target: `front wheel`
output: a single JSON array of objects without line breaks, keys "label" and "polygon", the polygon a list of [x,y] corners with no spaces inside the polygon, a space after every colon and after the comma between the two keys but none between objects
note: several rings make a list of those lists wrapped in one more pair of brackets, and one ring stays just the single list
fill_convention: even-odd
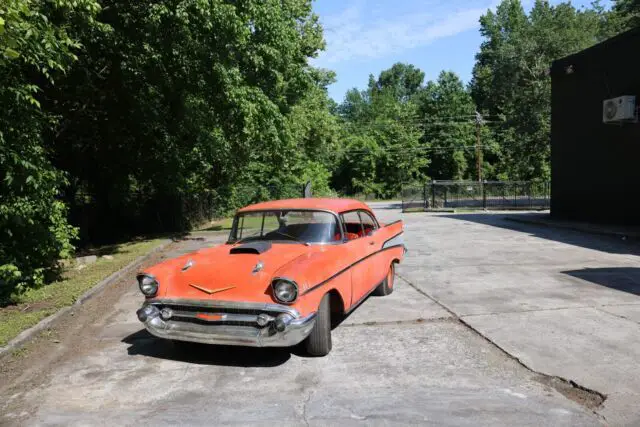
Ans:
[{"label": "front wheel", "polygon": [[332,348],[331,331],[331,321],[330,298],[330,294],[325,294],[322,299],[317,313],[314,326],[310,334],[305,341],[305,347],[308,354],[314,356],[324,356],[328,354]]},{"label": "front wheel", "polygon": [[373,295],[378,296],[385,296],[390,294],[393,292],[393,288],[395,275],[395,267],[393,263],[390,266],[389,271],[386,277],[382,283],[374,290]]}]

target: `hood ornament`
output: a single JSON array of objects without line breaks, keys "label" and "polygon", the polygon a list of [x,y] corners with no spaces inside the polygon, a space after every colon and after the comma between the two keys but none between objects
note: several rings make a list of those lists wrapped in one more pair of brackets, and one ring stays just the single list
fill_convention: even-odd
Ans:
[{"label": "hood ornament", "polygon": [[183,272],[187,270],[193,266],[195,264],[193,260],[191,259],[190,258],[182,268],[181,271]]},{"label": "hood ornament", "polygon": [[188,285],[192,287],[206,293],[210,295],[228,290],[235,288],[237,286],[231,286],[223,288],[215,289],[210,289],[194,284],[190,284]]},{"label": "hood ornament", "polygon": [[252,274],[255,274],[259,272],[264,268],[264,264],[262,261],[258,261],[258,262],[254,267],[252,271]]}]

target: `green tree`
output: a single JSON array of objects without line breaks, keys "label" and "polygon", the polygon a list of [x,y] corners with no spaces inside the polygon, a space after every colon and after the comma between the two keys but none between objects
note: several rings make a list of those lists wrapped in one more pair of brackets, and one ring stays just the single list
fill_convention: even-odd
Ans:
[{"label": "green tree", "polygon": [[211,0],[183,0],[171,2],[163,0],[122,1],[102,0],[103,10],[98,19],[109,27],[104,31],[89,30],[82,33],[84,53],[64,81],[46,91],[47,105],[62,118],[62,124],[50,142],[54,148],[56,165],[74,177],[67,199],[73,212],[88,213],[93,220],[82,227],[83,237],[91,240],[147,231],[185,229],[214,212],[222,213],[236,207],[238,188],[249,187],[257,191],[290,182],[295,176],[291,166],[298,147],[292,136],[290,114],[298,115],[297,104],[309,103],[308,92],[315,90],[317,73],[306,62],[323,47],[322,29],[311,9],[311,0],[284,0],[280,2]]},{"label": "green tree", "polygon": [[492,137],[500,144],[500,164],[496,166],[496,173],[503,178],[520,179],[550,179],[550,99],[551,91],[550,78],[547,71],[552,61],[586,48],[599,41],[603,34],[601,10],[595,9],[578,10],[569,3],[562,3],[552,7],[547,1],[537,0],[527,16],[519,0],[503,0],[495,12],[488,11],[481,19],[481,34],[485,39],[477,56],[471,85],[473,98],[482,113],[505,118],[504,124],[496,127]]},{"label": "green tree", "polygon": [[423,142],[430,150],[423,155],[429,155],[431,161],[428,170],[428,175],[433,179],[467,179],[475,177],[475,152],[474,147],[476,142],[475,127],[475,105],[469,93],[465,88],[461,80],[455,73],[443,71],[435,82],[429,81],[417,98],[418,110],[424,126]]},{"label": "green tree", "polygon": [[372,92],[379,91],[386,91],[390,93],[399,101],[409,101],[418,91],[422,85],[425,75],[421,70],[410,64],[396,63],[389,69],[381,72],[376,82],[370,88]]},{"label": "green tree", "polygon": [[400,192],[402,184],[406,182],[423,179],[428,158],[420,153],[420,139],[421,133],[417,115],[417,104],[412,100],[422,84],[424,73],[411,65],[395,64],[391,69],[382,71],[377,79],[370,75],[367,91],[359,91],[355,89],[348,91],[343,102],[337,110],[344,121],[343,126],[345,147],[334,177],[334,184],[339,190],[349,194],[364,193],[380,197],[394,197]]},{"label": "green tree", "polygon": [[615,0],[612,9],[612,13],[609,14],[610,24],[613,32],[620,32],[640,26],[640,0]]},{"label": "green tree", "polygon": [[291,151],[290,163],[286,170],[286,180],[295,183],[297,190],[308,181],[312,182],[313,194],[317,196],[325,196],[334,195],[334,191],[330,187],[331,172],[337,161],[337,151],[340,147],[340,127],[337,116],[332,113],[333,103],[327,93],[327,86],[335,81],[335,73],[325,70],[313,70],[316,84],[310,88],[305,96],[298,104],[293,107],[287,117],[290,139],[294,145]]},{"label": "green tree", "polygon": [[6,300],[11,293],[42,285],[49,276],[56,271],[56,261],[70,255],[76,230],[67,223],[66,208],[59,198],[61,188],[65,183],[65,176],[49,163],[47,150],[43,144],[43,134],[50,131],[56,123],[56,118],[41,108],[40,94],[44,87],[54,83],[71,65],[80,46],[70,35],[73,25],[90,25],[99,8],[96,2],[88,0],[45,2],[25,0],[7,0],[0,5],[0,109],[0,195],[0,300]]}]

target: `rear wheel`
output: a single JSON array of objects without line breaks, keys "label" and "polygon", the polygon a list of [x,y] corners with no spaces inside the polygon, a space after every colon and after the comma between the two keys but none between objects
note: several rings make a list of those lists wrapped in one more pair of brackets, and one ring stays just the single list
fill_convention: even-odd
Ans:
[{"label": "rear wheel", "polygon": [[395,267],[393,263],[390,266],[390,267],[387,275],[383,282],[374,290],[373,295],[378,296],[385,296],[390,294],[393,292],[393,288],[395,275]]},{"label": "rear wheel", "polygon": [[305,341],[305,347],[308,354],[314,356],[323,356],[329,353],[332,347],[331,332],[331,318],[330,295],[326,293],[321,300],[319,308],[317,312],[314,326],[310,334]]}]

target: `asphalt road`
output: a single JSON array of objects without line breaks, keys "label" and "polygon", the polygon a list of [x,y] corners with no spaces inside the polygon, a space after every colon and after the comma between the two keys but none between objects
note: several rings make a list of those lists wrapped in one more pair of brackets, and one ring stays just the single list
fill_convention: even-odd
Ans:
[{"label": "asphalt road", "polygon": [[[609,330],[600,331],[587,310],[574,321],[572,312],[562,314],[566,322],[545,320],[560,300],[574,311],[585,306],[603,316],[599,303],[635,302],[636,295],[594,284],[567,273],[558,279],[550,270],[579,271],[592,263],[628,265],[637,258],[614,241],[589,245],[532,235],[531,230],[505,228],[497,216],[478,218],[422,214],[406,215],[406,242],[409,248],[405,264],[399,268],[395,292],[387,297],[371,297],[334,331],[333,350],[326,358],[307,358],[297,350],[196,346],[186,351],[146,334],[134,314],[142,299],[132,278],[107,292],[100,298],[89,302],[52,332],[53,339],[45,336],[31,344],[21,360],[11,361],[10,381],[0,380],[0,425],[138,425],[142,424],[229,425],[492,425],[602,425],[606,421],[633,422],[633,409],[624,406],[625,398],[610,412],[606,405],[591,410],[593,393],[582,392],[544,374],[586,381],[586,387],[609,394],[616,390],[599,390],[600,383],[568,375],[581,372],[580,366],[566,369],[572,362],[588,363],[599,347],[591,348],[591,355],[569,354],[583,352],[590,340],[604,339]],[[203,240],[186,240],[170,246],[167,258],[217,242],[221,237],[209,237]],[[597,366],[581,366],[594,378],[605,378],[608,363],[613,367],[618,348],[610,348]],[[611,313],[606,327],[621,327],[626,338],[635,338],[639,324]],[[401,216],[396,204],[374,204],[379,217],[388,221]],[[575,349],[561,334],[581,334]],[[609,311],[623,310],[629,317],[630,305],[610,305]],[[626,363],[637,353],[629,348],[619,359]],[[633,390],[629,380],[622,391]],[[623,373],[627,364],[617,368]]]}]

